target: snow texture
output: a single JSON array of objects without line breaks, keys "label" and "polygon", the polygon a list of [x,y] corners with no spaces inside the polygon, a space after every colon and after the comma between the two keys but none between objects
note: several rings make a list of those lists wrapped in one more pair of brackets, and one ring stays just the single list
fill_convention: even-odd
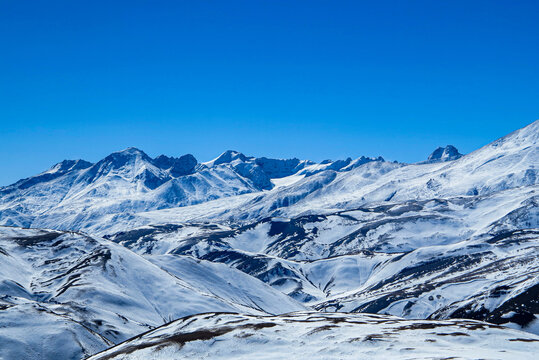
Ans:
[{"label": "snow texture", "polygon": [[191,359],[332,359],[450,359],[534,359],[539,347],[539,337],[512,329],[470,320],[449,320],[443,321],[421,320],[405,320],[385,315],[329,313],[313,313],[303,312],[269,317],[211,313],[181,319],[128,341],[90,358],[92,360],[157,360],[186,358]]}]

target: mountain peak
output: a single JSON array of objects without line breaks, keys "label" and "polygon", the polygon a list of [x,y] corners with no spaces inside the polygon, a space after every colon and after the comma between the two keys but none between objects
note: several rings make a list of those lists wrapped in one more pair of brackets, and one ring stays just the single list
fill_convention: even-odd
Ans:
[{"label": "mountain peak", "polygon": [[234,150],[227,150],[220,155],[215,159],[211,161],[204,163],[208,166],[213,166],[232,162],[233,161],[238,159],[242,161],[245,161],[250,158],[248,157],[242,153]]},{"label": "mountain peak", "polygon": [[125,167],[126,165],[135,163],[142,160],[143,162],[150,163],[152,162],[152,159],[146,154],[142,151],[134,147],[130,147],[120,151],[114,152],[98,162],[95,166],[95,170],[99,173],[106,173],[113,169],[120,169]]},{"label": "mountain peak", "polygon": [[137,148],[133,147],[128,147],[128,148],[115,152],[114,152],[105,158],[106,159],[127,159],[139,157],[143,158],[146,160],[151,160],[149,156],[141,150]]},{"label": "mountain peak", "polygon": [[48,172],[54,173],[58,172],[59,173],[65,173],[72,170],[76,170],[85,169],[93,165],[93,163],[80,159],[76,160],[65,160],[56,164],[52,167],[50,168]]},{"label": "mountain peak", "polygon": [[112,153],[113,154],[136,155],[146,155],[143,151],[135,147],[128,147],[128,148]]},{"label": "mountain peak", "polygon": [[439,147],[430,154],[428,158],[428,162],[443,162],[450,161],[458,159],[464,155],[459,153],[458,149],[452,145],[448,145],[445,147]]}]

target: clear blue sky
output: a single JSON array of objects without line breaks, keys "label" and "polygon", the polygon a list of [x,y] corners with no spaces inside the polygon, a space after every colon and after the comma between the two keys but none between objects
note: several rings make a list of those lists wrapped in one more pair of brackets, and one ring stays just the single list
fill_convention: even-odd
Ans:
[{"label": "clear blue sky", "polygon": [[410,162],[422,160],[438,145],[453,144],[466,153],[539,118],[539,1],[297,1],[289,0],[201,1],[46,1],[0,0],[0,186],[35,174],[64,159],[80,157],[93,162],[114,151],[131,146],[142,148],[151,156],[193,154],[201,161],[209,160],[228,148],[259,156],[311,158],[317,159],[383,155],[386,159]]}]

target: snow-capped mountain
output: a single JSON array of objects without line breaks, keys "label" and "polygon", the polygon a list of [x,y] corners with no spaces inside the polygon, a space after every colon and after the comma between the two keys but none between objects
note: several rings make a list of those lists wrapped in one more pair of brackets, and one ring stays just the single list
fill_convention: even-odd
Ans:
[{"label": "snow-capped mountain", "polygon": [[[263,158],[253,158],[229,151],[212,161],[197,165],[194,174],[172,178],[167,171],[152,165],[151,159],[138,150],[131,149],[115,154],[85,169],[77,169],[61,175],[52,175],[48,172],[0,189],[0,220],[1,224],[41,228],[74,229],[104,235],[143,225],[192,221],[214,221],[244,224],[270,216],[291,217],[308,214],[324,214],[361,207],[368,204],[389,203],[463,196],[482,196],[510,189],[538,185],[537,167],[539,155],[537,143],[539,120],[530,125],[456,160],[451,161],[405,164],[385,161],[381,158],[364,158],[315,164],[294,160],[270,160]],[[129,162],[117,168],[111,165],[110,157],[131,158]],[[151,190],[145,183],[157,182],[150,173],[165,182]],[[271,182],[271,190],[265,190],[266,179]],[[275,166],[266,164],[281,164],[279,173]],[[52,180],[38,181],[50,177],[56,177]],[[99,172],[100,168],[113,169]],[[102,176],[91,176],[96,172]],[[82,180],[90,178],[91,182]]]},{"label": "snow-capped mountain", "polygon": [[488,196],[497,192],[528,187],[533,190],[539,183],[537,164],[539,164],[539,120],[530,125],[514,132],[482,148],[453,161],[431,163],[405,164],[382,161],[370,161],[348,171],[340,171],[326,170],[307,177],[297,174],[277,180],[281,185],[269,191],[252,193],[213,201],[193,206],[138,213],[123,224],[104,218],[108,224],[109,230],[101,228],[93,230],[103,233],[110,233],[127,228],[148,224],[194,221],[228,221],[234,223],[247,223],[271,216],[278,217],[293,217],[310,214],[326,214],[363,207],[367,205],[399,203],[409,201],[443,199],[458,197]]},{"label": "snow-capped mountain", "polygon": [[[434,318],[465,317],[524,326],[536,332],[536,315],[539,311],[535,295],[539,286],[538,260],[539,240],[539,214],[536,169],[539,159],[537,142],[539,122],[535,123],[454,161],[407,165],[377,161],[369,162],[347,172],[324,171],[300,179],[295,174],[293,182],[262,193],[249,194],[190,207],[150,212],[140,215],[144,222],[193,220],[173,229],[147,226],[109,236],[113,240],[141,254],[181,254],[227,264],[258,278],[294,298],[321,310],[367,311],[392,314],[410,318]],[[222,224],[204,225],[203,220],[227,221],[228,226]]]},{"label": "snow-capped mountain", "polygon": [[223,165],[210,169],[202,166],[195,172],[196,161],[192,156],[188,155],[175,159],[162,156],[152,159],[138,149],[130,148],[110,155],[95,164],[78,161],[71,167],[72,161],[64,161],[39,175],[0,189],[1,214],[2,222],[6,225],[34,226],[36,219],[44,228],[46,223],[54,224],[53,228],[76,229],[85,224],[98,221],[100,216],[107,214],[119,214],[126,217],[130,213],[197,203],[225,196],[229,196],[259,190],[253,182],[237,174],[231,167]]},{"label": "snow-capped mountain", "polygon": [[276,186],[271,180],[291,176],[303,170],[302,177],[327,169],[347,171],[362,163],[382,160],[362,157],[356,161],[326,161],[321,164],[295,159],[286,160],[249,157],[234,151],[227,151],[214,160],[199,164],[193,156],[188,154],[177,158],[162,155],[153,159],[137,148],[130,148],[110,155],[94,164],[81,160],[67,160],[55,165],[46,172],[30,178],[21,180],[12,185],[0,188],[0,225],[73,230],[94,230],[106,227],[107,223],[130,222],[135,218],[137,213],[154,210],[187,206],[221,198],[272,189]]},{"label": "snow-capped mountain", "polygon": [[[152,158],[133,147],[108,156],[95,164],[81,160],[65,160],[48,171],[0,189],[0,358],[82,358],[182,316],[220,311],[244,315],[200,315],[192,317],[193,327],[182,320],[152,331],[101,354],[95,358],[145,358],[153,350],[156,356],[232,356],[228,351],[257,339],[277,348],[280,342],[293,347],[297,339],[292,334],[304,334],[304,340],[318,350],[327,328],[335,347],[326,348],[338,358],[346,356],[338,351],[359,352],[352,344],[356,341],[336,320],[335,311],[369,343],[373,334],[393,334],[386,339],[399,349],[415,335],[422,344],[428,342],[433,348],[420,356],[469,356],[443,347],[465,346],[457,338],[441,335],[434,338],[422,330],[437,328],[435,318],[452,327],[452,333],[464,333],[471,346],[486,346],[483,335],[488,334],[501,342],[489,348],[509,351],[508,359],[538,348],[535,337],[492,325],[477,325],[481,332],[457,330],[462,324],[483,324],[451,319],[460,317],[502,324],[539,335],[539,120],[465,156],[452,146],[436,149],[425,161],[412,164],[385,161],[382,157],[323,161],[287,160],[250,157],[236,151],[226,151],[216,159],[200,163],[191,155]],[[215,334],[202,337],[194,349],[190,341],[181,342],[181,351],[168,345],[187,334]],[[318,312],[265,318],[269,314],[306,310]],[[229,316],[245,326],[225,326]],[[352,315],[358,311],[385,315]]]}]

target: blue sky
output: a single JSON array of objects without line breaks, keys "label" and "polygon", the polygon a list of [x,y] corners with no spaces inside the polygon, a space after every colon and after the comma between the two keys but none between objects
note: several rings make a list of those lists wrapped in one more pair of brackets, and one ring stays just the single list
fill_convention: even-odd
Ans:
[{"label": "blue sky", "polygon": [[249,1],[46,1],[0,0],[0,186],[40,172],[65,158],[81,158],[94,162],[114,151],[135,145],[153,156],[192,153],[201,161],[209,160],[228,148],[259,156],[308,158],[315,160],[381,155],[388,159],[411,162],[424,159],[438,145],[453,144],[466,153],[539,118],[539,1]]}]

